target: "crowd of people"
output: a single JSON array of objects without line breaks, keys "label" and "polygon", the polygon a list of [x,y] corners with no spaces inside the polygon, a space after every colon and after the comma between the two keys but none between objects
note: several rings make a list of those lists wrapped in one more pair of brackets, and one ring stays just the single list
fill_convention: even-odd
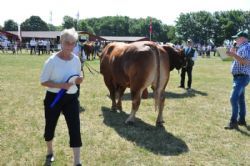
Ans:
[{"label": "crowd of people", "polygon": [[[205,44],[195,43],[194,45],[194,42],[192,47],[195,48],[196,52],[197,50],[198,55],[202,57],[203,58],[208,57],[206,58],[210,58],[212,52],[213,56],[217,55],[216,54],[216,47],[215,45],[211,43]],[[185,45],[181,44],[176,44],[175,47],[180,49],[185,47]]]},{"label": "crowd of people", "polygon": [[6,39],[7,40],[4,40],[0,41],[0,50],[2,50],[2,53],[7,53],[11,52],[13,54],[18,54],[19,52],[22,53],[22,48],[21,50],[22,46],[21,48],[21,42],[18,40],[10,41]]},{"label": "crowd of people", "polygon": [[44,54],[50,54],[50,52],[54,52],[54,50],[58,49],[55,47],[55,43],[53,41],[53,43],[48,39],[37,39],[33,38],[29,41],[31,42],[26,42],[26,49],[29,50],[30,50],[30,54],[33,55],[39,54],[37,55]]}]

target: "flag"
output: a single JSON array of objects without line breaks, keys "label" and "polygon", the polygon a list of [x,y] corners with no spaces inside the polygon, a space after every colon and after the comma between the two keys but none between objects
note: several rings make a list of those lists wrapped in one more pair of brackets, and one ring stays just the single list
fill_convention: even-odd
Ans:
[{"label": "flag", "polygon": [[51,25],[52,23],[52,11],[50,11],[50,21],[49,19]]},{"label": "flag", "polygon": [[149,31],[151,35],[152,32],[152,18],[150,18],[150,22]]},{"label": "flag", "polygon": [[22,41],[21,28],[20,23],[18,26],[18,35],[20,42]]},{"label": "flag", "polygon": [[78,10],[76,17],[77,19],[78,22],[79,20],[79,16],[80,18],[79,12]]}]

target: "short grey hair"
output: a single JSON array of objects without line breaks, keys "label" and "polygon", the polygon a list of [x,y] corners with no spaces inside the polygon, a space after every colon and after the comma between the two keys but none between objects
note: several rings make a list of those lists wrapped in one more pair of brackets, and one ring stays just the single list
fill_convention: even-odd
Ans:
[{"label": "short grey hair", "polygon": [[78,39],[78,34],[75,29],[76,28],[72,28],[70,29],[64,29],[61,33],[60,38],[60,42],[62,43],[66,41],[69,42],[76,42]]}]

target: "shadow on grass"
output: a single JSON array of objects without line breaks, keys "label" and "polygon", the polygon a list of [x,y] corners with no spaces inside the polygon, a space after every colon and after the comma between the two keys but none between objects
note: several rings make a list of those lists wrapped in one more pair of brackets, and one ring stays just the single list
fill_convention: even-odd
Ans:
[{"label": "shadow on grass", "polygon": [[116,132],[122,137],[129,141],[133,142],[138,146],[156,154],[171,156],[178,155],[182,153],[188,152],[188,147],[184,141],[168,132],[163,128],[156,127],[146,123],[141,120],[136,118],[135,125],[131,126],[125,125],[124,123],[128,116],[129,115],[124,112],[119,112],[112,111],[108,108],[106,107],[102,107],[101,109],[104,119],[104,124],[115,129]]},{"label": "shadow on grass", "polygon": [[[250,133],[246,132],[247,131],[241,130],[240,128],[236,130],[241,133],[243,135],[250,137]],[[250,130],[250,126],[246,126],[246,128],[249,132]]]},{"label": "shadow on grass", "polygon": [[79,111],[80,113],[85,112],[85,108],[81,106],[79,106]]},{"label": "shadow on grass", "polygon": [[[169,99],[178,99],[183,98],[194,97],[198,95],[201,96],[207,96],[209,95],[205,92],[204,92],[197,90],[193,89],[189,91],[185,91],[184,93],[166,92],[165,93],[165,97]],[[125,93],[122,98],[124,100],[131,100],[131,94],[129,93]],[[154,98],[154,96],[152,92],[151,92],[149,93],[148,94],[148,99],[153,98]]]}]

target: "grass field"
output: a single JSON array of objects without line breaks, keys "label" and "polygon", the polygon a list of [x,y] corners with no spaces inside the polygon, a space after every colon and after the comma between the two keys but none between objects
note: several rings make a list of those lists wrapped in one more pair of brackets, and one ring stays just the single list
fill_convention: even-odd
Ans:
[{"label": "grass field", "polygon": [[[147,166],[170,165],[226,165],[250,165],[250,133],[249,128],[240,127],[239,131],[228,131],[223,128],[228,123],[231,113],[229,99],[232,83],[232,78],[230,74],[230,61],[224,62],[217,57],[208,58],[199,58],[195,65],[193,73],[193,91],[189,93],[182,89],[177,88],[179,84],[179,76],[177,71],[172,71],[170,81],[166,89],[166,97],[164,113],[165,129],[155,128],[155,121],[158,113],[154,111],[154,103],[152,97],[142,101],[138,112],[135,126],[125,126],[124,122],[130,112],[131,103],[128,89],[125,94],[123,104],[124,113],[114,113],[110,111],[111,101],[108,96],[108,91],[104,84],[102,76],[97,74],[92,75],[85,67],[86,76],[81,88],[81,94],[80,98],[81,106],[85,109],[80,113],[82,138],[84,143],[81,153],[83,165],[98,166],[126,166],[143,165]],[[44,122],[43,101],[45,90],[39,83],[39,78],[42,66],[48,56],[13,55],[0,53],[0,165],[43,165],[46,152],[45,142],[43,138]],[[61,116],[56,129],[55,146],[55,156],[56,160],[52,165],[72,165],[72,153],[68,143],[69,139],[66,124],[63,116]],[[248,112],[250,108],[250,90],[249,86],[246,90],[246,97]],[[99,60],[87,62],[99,71]],[[250,124],[250,118],[248,114],[246,119]]]}]

